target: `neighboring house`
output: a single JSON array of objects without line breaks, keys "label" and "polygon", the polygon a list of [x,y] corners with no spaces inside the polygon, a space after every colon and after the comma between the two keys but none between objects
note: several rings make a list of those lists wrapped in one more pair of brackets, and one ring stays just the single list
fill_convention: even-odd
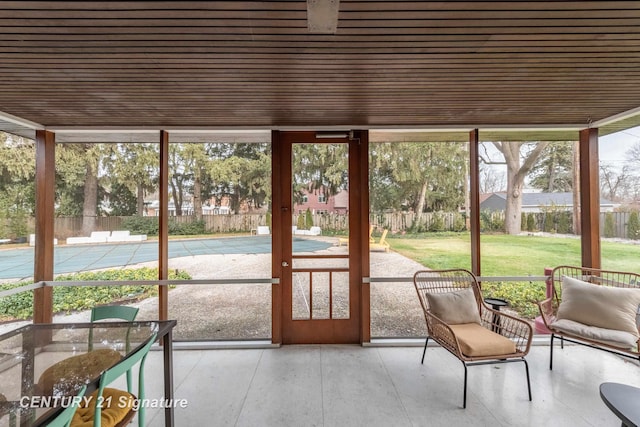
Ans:
[{"label": "neighboring house", "polygon": [[230,214],[231,210],[229,206],[203,206],[202,209],[203,211],[203,215],[213,215],[226,214]]},{"label": "neighboring house", "polygon": [[[522,193],[522,212],[527,213],[538,213],[551,208],[568,211],[573,209],[573,193],[569,192],[561,193]],[[506,192],[498,192],[480,195],[480,210],[499,211],[504,211],[506,207]],[[619,205],[601,197],[600,202],[600,212],[612,212]]]},{"label": "neighboring house", "polygon": [[[146,207],[146,216],[159,216],[160,212],[160,204],[158,200],[153,200],[145,203]],[[193,215],[193,208],[190,203],[183,203],[182,207],[182,211],[183,215]],[[176,216],[176,210],[174,202],[170,201],[168,204],[168,211],[170,216]]]},{"label": "neighboring house", "polygon": [[[230,214],[231,210],[229,205],[230,201],[228,197],[224,197],[221,201],[221,205],[215,205],[216,199],[212,198],[204,203],[202,207],[202,215],[215,215]],[[159,216],[160,207],[159,200],[152,200],[145,203],[145,216]],[[194,215],[194,209],[191,201],[185,201],[182,206],[182,211],[183,215]],[[175,216],[176,214],[175,205],[173,201],[169,201],[168,206],[169,216]]]},{"label": "neighboring house", "polygon": [[331,213],[346,214],[348,211],[348,192],[344,190],[333,196],[326,198],[324,193],[318,192],[316,193],[303,190],[303,195],[301,203],[294,203],[294,213],[299,214],[304,213],[308,209],[314,214],[322,214]]}]

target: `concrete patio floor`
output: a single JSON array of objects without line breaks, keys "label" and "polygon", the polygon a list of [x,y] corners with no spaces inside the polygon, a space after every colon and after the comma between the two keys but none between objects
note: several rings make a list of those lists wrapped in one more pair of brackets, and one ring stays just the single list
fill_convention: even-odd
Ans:
[{"label": "concrete patio floor", "polygon": [[[424,365],[420,364],[422,348],[418,346],[396,347],[379,346],[371,347],[330,345],[310,345],[260,349],[174,350],[175,398],[187,400],[187,407],[175,409],[176,426],[485,426],[619,426],[620,422],[599,398],[599,385],[603,382],[619,382],[640,387],[639,363],[581,346],[569,345],[554,352],[554,371],[548,369],[549,348],[545,345],[534,345],[529,356],[533,401],[528,401],[523,363],[469,367],[467,409],[462,409],[463,376],[464,370],[460,362],[439,346],[429,347]],[[153,374],[162,370],[162,352],[152,350],[147,361],[147,398],[162,397],[162,376]],[[163,414],[157,409],[147,411],[148,426],[163,426]]]}]

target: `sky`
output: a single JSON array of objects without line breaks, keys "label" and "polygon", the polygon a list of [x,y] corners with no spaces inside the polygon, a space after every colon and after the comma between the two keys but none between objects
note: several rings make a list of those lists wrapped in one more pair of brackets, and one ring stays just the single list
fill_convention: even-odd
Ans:
[{"label": "sky", "polygon": [[[623,166],[625,162],[626,152],[634,145],[640,142],[640,126],[627,129],[627,130],[599,137],[599,146],[598,151],[600,163],[612,166],[614,170]],[[500,178],[498,185],[506,186],[506,165],[496,165],[492,167],[494,171]],[[502,155],[490,144],[485,144],[487,148],[489,156],[495,160],[502,160]],[[532,188],[526,188],[526,191],[532,191]]]},{"label": "sky", "polygon": [[[622,163],[625,161],[625,154],[631,147],[637,143],[640,143],[640,126],[628,129],[627,129],[627,130],[599,137],[599,158],[601,162]],[[494,149],[492,144],[486,144],[489,151],[490,156],[495,159],[495,156],[501,156],[498,151]]]},{"label": "sky", "polygon": [[623,163],[625,159],[625,154],[627,150],[640,141],[640,126],[639,126],[605,136],[599,137],[599,157],[601,162],[614,163]]}]

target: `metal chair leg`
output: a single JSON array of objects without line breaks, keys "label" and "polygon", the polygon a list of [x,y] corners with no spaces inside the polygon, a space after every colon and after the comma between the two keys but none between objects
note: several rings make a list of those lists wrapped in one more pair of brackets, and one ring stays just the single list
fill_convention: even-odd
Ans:
[{"label": "metal chair leg", "polygon": [[424,360],[426,352],[427,346],[429,340],[429,336],[427,336],[423,352],[421,363],[422,365],[424,362]]},{"label": "metal chair leg", "polygon": [[523,357],[523,361],[525,365],[526,376],[527,380],[528,393],[529,397],[529,401],[532,401],[532,396],[531,392],[530,379],[528,364],[528,362]]},{"label": "metal chair leg", "polygon": [[554,339],[554,335],[552,332],[550,342],[550,362],[549,369],[552,370],[553,360],[553,349]]},{"label": "metal chair leg", "polygon": [[466,363],[462,362],[464,367],[464,381],[463,400],[463,409],[467,408],[466,407],[467,395],[467,367]]}]

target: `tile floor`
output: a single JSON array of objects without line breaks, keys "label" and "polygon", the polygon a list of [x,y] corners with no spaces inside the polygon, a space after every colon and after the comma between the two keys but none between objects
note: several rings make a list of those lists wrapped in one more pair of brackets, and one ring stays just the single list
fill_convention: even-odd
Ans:
[{"label": "tile floor", "polygon": [[[599,384],[606,381],[620,382],[640,387],[640,367],[638,363],[574,344],[554,351],[554,371],[548,369],[549,348],[545,345],[533,346],[529,356],[533,401],[528,401],[523,363],[469,367],[467,408],[462,410],[463,365],[440,347],[428,347],[424,366],[420,364],[422,348],[417,346],[395,347],[379,346],[309,345],[259,349],[179,350],[174,351],[175,398],[187,400],[187,408],[176,408],[175,418],[177,426],[506,426],[617,426],[621,424],[599,398]],[[161,369],[162,352],[154,351],[149,354],[146,370],[147,397],[162,396],[162,375],[153,375],[154,369]],[[147,413],[147,425],[164,426],[162,412],[151,408]]]}]

